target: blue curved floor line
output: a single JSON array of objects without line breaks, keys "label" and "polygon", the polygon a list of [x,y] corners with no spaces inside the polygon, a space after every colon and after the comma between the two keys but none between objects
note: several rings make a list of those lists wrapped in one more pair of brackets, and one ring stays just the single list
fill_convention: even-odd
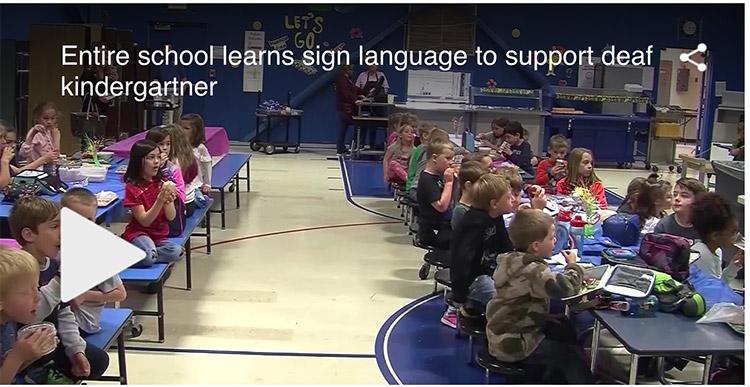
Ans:
[{"label": "blue curved floor line", "polygon": [[[457,337],[455,330],[440,324],[440,317],[444,311],[445,306],[441,295],[427,295],[413,301],[401,308],[385,321],[378,333],[375,344],[375,354],[379,369],[389,384],[481,384],[485,381],[484,370],[475,364],[468,364],[469,354],[468,338],[464,337]],[[502,377],[493,376],[490,383],[497,384],[505,382]],[[480,345],[475,344],[475,352]]]},{"label": "blue curved floor line", "polygon": [[378,212],[365,207],[357,203],[353,200],[352,193],[351,185],[348,170],[346,164],[342,157],[339,157],[340,168],[342,173],[343,182],[345,194],[347,201],[352,204],[352,205],[365,211],[382,217],[399,221],[402,221],[402,219]]}]

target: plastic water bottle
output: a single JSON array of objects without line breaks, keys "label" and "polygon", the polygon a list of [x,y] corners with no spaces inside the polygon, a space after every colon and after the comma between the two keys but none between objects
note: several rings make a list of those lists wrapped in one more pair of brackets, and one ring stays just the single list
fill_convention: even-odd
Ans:
[{"label": "plastic water bottle", "polygon": [[584,242],[584,230],[586,223],[580,215],[576,215],[575,218],[570,221],[570,232],[574,239],[576,247],[580,252],[583,248]]}]

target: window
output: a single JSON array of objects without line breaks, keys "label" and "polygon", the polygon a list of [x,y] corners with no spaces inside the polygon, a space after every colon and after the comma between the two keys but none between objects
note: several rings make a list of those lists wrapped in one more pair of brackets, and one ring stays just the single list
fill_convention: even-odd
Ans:
[{"label": "window", "polygon": [[475,51],[476,11],[476,5],[443,5],[433,4],[429,5],[411,5],[407,31],[407,50],[448,50],[452,51],[461,50],[471,54]]}]

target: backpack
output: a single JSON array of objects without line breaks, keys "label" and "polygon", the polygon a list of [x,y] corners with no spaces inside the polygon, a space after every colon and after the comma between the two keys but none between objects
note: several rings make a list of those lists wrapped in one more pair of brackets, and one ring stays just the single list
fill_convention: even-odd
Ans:
[{"label": "backpack", "polygon": [[668,313],[681,313],[689,317],[701,317],[706,311],[706,303],[702,296],[698,293],[688,284],[683,284],[677,281],[668,274],[660,272],[655,272],[656,276],[653,292],[659,301],[659,307],[660,311]]},{"label": "backpack", "polygon": [[619,213],[607,218],[602,225],[602,231],[604,236],[608,237],[624,246],[628,246],[637,245],[640,234],[640,219],[638,215]]},{"label": "backpack", "polygon": [[641,242],[639,255],[647,264],[655,269],[668,274],[678,281],[683,281],[688,277],[689,271],[689,259],[690,255],[691,241],[685,238],[673,235],[662,233],[654,233],[652,234],[646,234]]}]

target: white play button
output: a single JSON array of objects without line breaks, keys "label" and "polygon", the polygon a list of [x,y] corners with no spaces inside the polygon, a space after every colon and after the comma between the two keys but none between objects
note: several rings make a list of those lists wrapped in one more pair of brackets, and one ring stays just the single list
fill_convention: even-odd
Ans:
[{"label": "white play button", "polygon": [[61,301],[67,302],[141,260],[146,256],[145,252],[117,236],[111,232],[67,208],[61,208]]}]

